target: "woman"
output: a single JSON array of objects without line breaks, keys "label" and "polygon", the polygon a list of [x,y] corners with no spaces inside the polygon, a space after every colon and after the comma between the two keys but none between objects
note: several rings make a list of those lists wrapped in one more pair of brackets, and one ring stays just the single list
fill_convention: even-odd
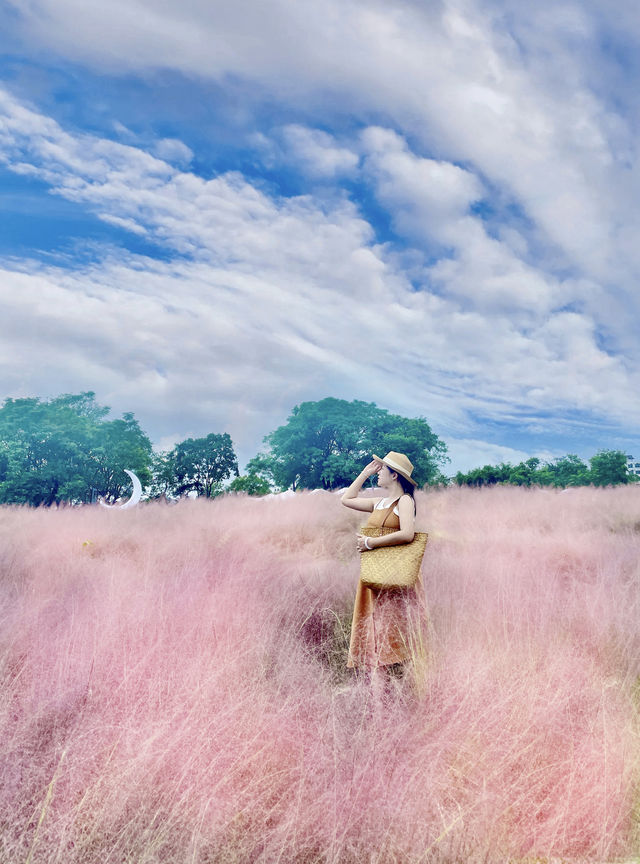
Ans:
[{"label": "woman", "polygon": [[[402,672],[407,661],[414,659],[422,644],[420,637],[420,603],[416,588],[372,589],[359,582],[355,600],[348,663],[348,667],[369,670],[384,666],[389,673]],[[358,533],[356,540],[357,548],[363,555],[380,546],[397,545],[412,542],[415,531],[415,504],[413,495],[416,484],[411,477],[413,465],[404,454],[391,451],[382,459],[374,455],[372,462],[368,464],[342,496],[342,503],[349,508],[370,513],[366,527],[384,527],[396,530],[378,537],[367,537]],[[377,485],[384,493],[384,497],[358,497],[363,485],[373,474],[377,474]]]}]

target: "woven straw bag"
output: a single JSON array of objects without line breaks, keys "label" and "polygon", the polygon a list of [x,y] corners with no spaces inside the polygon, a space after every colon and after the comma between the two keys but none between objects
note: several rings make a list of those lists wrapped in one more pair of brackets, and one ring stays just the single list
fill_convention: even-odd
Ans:
[{"label": "woven straw bag", "polygon": [[[428,537],[426,533],[416,532],[412,542],[400,545],[379,547],[361,554],[361,573],[360,580],[366,587],[375,588],[400,588],[413,587],[418,579]],[[363,527],[360,532],[365,536],[374,537],[397,532],[395,528]]]}]

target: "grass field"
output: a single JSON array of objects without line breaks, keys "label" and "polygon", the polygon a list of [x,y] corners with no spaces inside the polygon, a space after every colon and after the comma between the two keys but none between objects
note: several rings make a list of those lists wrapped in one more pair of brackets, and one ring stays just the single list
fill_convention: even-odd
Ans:
[{"label": "grass field", "polygon": [[48,510],[0,509],[0,810],[1,862],[84,864],[99,862],[336,864],[558,860],[598,862],[638,856],[640,659],[640,487],[605,490],[450,489],[418,496],[419,523],[431,533],[423,570],[429,613],[428,660],[389,697],[350,677],[345,668],[351,607],[359,570],[354,538],[359,519],[329,493],[304,494],[282,501],[230,497],[118,512],[89,508]]}]

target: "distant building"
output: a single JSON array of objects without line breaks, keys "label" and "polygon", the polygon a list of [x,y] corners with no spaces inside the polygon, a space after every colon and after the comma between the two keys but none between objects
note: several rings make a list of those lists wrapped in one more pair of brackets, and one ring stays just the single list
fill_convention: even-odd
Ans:
[{"label": "distant building", "polygon": [[638,476],[640,476],[640,459],[635,460],[633,456],[627,454],[627,468],[628,472]]}]

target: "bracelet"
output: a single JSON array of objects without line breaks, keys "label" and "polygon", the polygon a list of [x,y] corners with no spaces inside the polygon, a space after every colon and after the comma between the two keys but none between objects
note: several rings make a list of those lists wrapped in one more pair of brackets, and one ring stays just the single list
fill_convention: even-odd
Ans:
[{"label": "bracelet", "polygon": [[372,549],[372,548],[369,544],[369,539],[370,538],[366,537],[364,539],[364,544],[365,548],[371,551]]}]

